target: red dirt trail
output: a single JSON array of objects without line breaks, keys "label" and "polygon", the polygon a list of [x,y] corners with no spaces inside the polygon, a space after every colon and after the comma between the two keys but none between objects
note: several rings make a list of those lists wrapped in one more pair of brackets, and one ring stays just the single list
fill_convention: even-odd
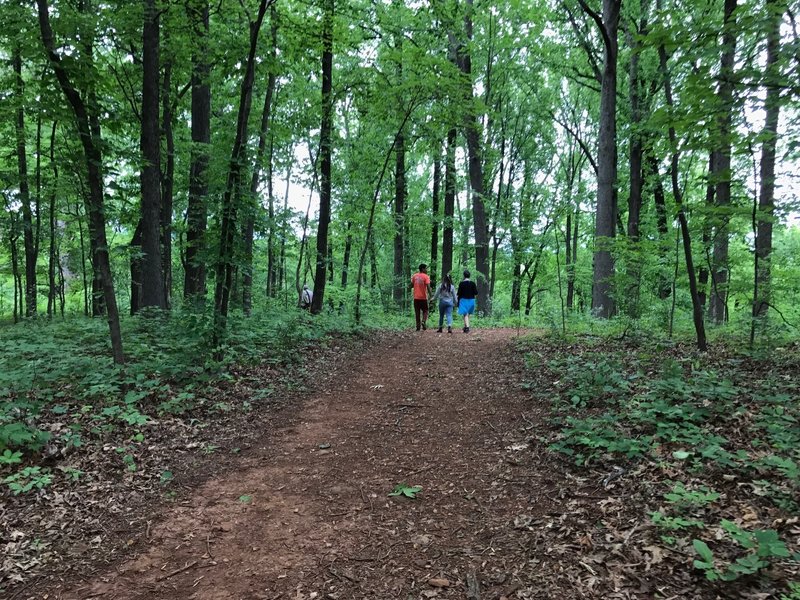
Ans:
[{"label": "red dirt trail", "polygon": [[[334,378],[325,388],[309,394],[292,425],[272,431],[266,425],[260,445],[226,475],[201,484],[188,500],[159,514],[140,553],[106,572],[51,596],[70,600],[103,599],[290,600],[383,598],[549,598],[564,566],[531,543],[526,525],[553,508],[553,483],[531,447],[540,410],[527,404],[519,382],[520,360],[513,343],[517,330],[476,330],[468,334],[406,333],[388,335],[349,371]],[[400,483],[422,487],[416,499],[387,496]]]}]

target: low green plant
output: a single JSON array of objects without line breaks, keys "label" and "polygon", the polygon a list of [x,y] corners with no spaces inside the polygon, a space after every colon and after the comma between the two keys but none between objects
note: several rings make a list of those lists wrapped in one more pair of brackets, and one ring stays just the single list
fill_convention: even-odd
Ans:
[{"label": "low green plant", "polygon": [[[737,558],[729,564],[717,566],[717,562],[712,551],[704,540],[694,539],[692,543],[695,550],[700,558],[693,561],[694,566],[704,572],[706,577],[709,581],[733,581],[744,575],[752,575],[769,566],[774,559],[783,559],[792,557],[784,542],[780,540],[777,530],[756,530],[751,532],[744,530],[731,521],[723,520],[720,525],[730,538],[747,551],[745,555]],[[795,560],[800,559],[800,555],[794,555]]]},{"label": "low green plant", "polygon": [[422,486],[410,486],[404,483],[400,483],[395,486],[388,496],[402,496],[410,498],[415,499],[417,494],[422,491]]},{"label": "low green plant", "polygon": [[28,466],[17,472],[4,478],[3,482],[7,484],[12,493],[16,495],[27,493],[35,489],[42,489],[52,483],[52,476],[49,469],[44,469],[38,466]]}]

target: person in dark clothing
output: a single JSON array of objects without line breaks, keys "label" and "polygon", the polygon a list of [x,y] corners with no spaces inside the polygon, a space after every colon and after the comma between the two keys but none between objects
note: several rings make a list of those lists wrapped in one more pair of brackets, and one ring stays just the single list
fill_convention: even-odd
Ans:
[{"label": "person in dark clothing", "polygon": [[459,284],[457,292],[458,302],[458,312],[464,319],[463,333],[468,333],[470,329],[470,315],[474,313],[475,309],[475,299],[478,293],[477,286],[470,278],[470,273],[468,269],[463,272],[464,278]]}]

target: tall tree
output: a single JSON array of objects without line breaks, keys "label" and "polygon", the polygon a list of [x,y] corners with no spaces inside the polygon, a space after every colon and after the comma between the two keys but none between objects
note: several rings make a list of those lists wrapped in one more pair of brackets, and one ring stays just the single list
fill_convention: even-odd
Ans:
[{"label": "tall tree", "polygon": [[[491,313],[489,294],[489,234],[486,216],[485,203],[484,177],[480,125],[473,90],[472,61],[470,46],[473,40],[473,0],[466,0],[466,4],[463,23],[466,43],[456,43],[454,54],[459,68],[463,76],[463,99],[465,106],[464,130],[467,143],[469,180],[471,192],[474,236],[476,282],[478,289],[478,308],[487,315]],[[457,39],[452,34],[451,43]]]},{"label": "tall tree", "polygon": [[453,229],[456,189],[456,170],[455,159],[457,132],[456,128],[449,128],[447,135],[445,154],[444,195],[442,241],[442,259],[441,274],[452,274],[453,262]]},{"label": "tall tree", "polygon": [[314,295],[311,308],[313,315],[322,311],[326,281],[326,267],[328,251],[328,232],[331,216],[331,204],[332,142],[333,98],[332,88],[333,66],[333,52],[334,0],[322,0],[323,11],[321,71],[322,75],[320,145],[319,153],[320,159],[320,203],[316,247],[316,267],[314,281]]},{"label": "tall tree", "polygon": [[737,0],[724,0],[724,15],[722,35],[722,50],[720,68],[718,94],[717,135],[711,177],[716,189],[717,225],[714,236],[711,276],[711,292],[709,304],[709,317],[717,325],[727,319],[727,298],[729,273],[728,260],[729,232],[727,211],[731,201],[731,181],[732,125],[734,102],[734,68],[737,36],[735,11],[737,7]]},{"label": "tall tree", "polygon": [[228,312],[236,264],[234,252],[238,210],[237,201],[240,197],[241,175],[246,148],[248,123],[252,100],[252,92],[255,75],[256,55],[260,31],[267,8],[275,0],[260,0],[256,18],[249,21],[249,47],[245,70],[240,89],[236,131],[229,162],[225,188],[222,196],[219,251],[215,271],[214,324],[212,345],[217,348],[226,332]]},{"label": "tall tree", "polygon": [[16,152],[19,182],[19,196],[22,212],[22,221],[25,267],[25,288],[24,292],[26,317],[32,317],[36,315],[37,309],[37,293],[36,270],[37,256],[35,236],[27,162],[27,152],[25,126],[25,105],[21,50],[19,43],[15,43],[12,58],[15,85],[14,90],[16,105],[15,131],[16,135]]},{"label": "tall tree", "polygon": [[[87,110],[87,101],[76,88],[61,56],[56,50],[56,45],[49,17],[49,8],[47,0],[37,0],[38,15],[42,41],[62,92],[71,107],[82,145],[87,172],[88,194],[86,204],[92,241],[95,268],[100,276],[110,335],[114,362],[122,364],[124,360],[122,340],[105,228],[102,142],[98,125],[100,119]],[[87,60],[91,60],[91,47],[86,47],[85,51]],[[95,108],[94,102],[88,102]]]},{"label": "tall tree", "polygon": [[211,88],[209,79],[211,72],[211,59],[208,46],[209,32],[209,0],[190,0],[187,4],[193,35],[191,89],[191,137],[192,143],[190,163],[185,262],[184,296],[187,300],[200,301],[206,295],[206,269],[204,253],[208,208],[207,204],[209,159],[211,135]]},{"label": "tall tree", "polygon": [[[677,208],[685,259],[693,310],[693,320],[695,328],[698,349],[702,351],[707,350],[703,310],[699,294],[693,260],[690,231],[683,203],[682,191],[679,182],[680,151],[674,124],[671,120],[668,129],[672,154],[671,159],[671,178],[673,195]],[[663,41],[658,46],[660,70],[663,78],[663,88],[667,106],[671,111],[674,106],[670,73],[668,69],[666,50]],[[658,7],[661,11],[661,0],[658,0]]]},{"label": "tall tree", "polygon": [[783,0],[766,0],[767,20],[767,55],[764,76],[766,95],[764,103],[765,119],[760,167],[760,182],[755,249],[755,284],[753,308],[753,318],[762,318],[766,316],[772,299],[771,288],[771,264],[772,242],[775,202],[775,168],[781,100],[779,83],[780,71],[779,63],[781,38],[780,28],[785,7]]},{"label": "tall tree", "polygon": [[161,199],[160,146],[159,59],[160,29],[159,14],[154,0],[143,0],[144,16],[143,32],[142,73],[141,150],[142,156],[141,179],[141,217],[142,227],[141,250],[142,256],[141,307],[166,308],[161,257]]},{"label": "tall tree", "polygon": [[267,151],[268,147],[270,120],[276,82],[277,26],[277,14],[273,3],[270,9],[271,33],[271,45],[267,85],[261,117],[256,155],[250,183],[244,229],[244,247],[242,287],[242,309],[248,316],[252,311],[253,249],[256,214],[259,206],[258,193],[261,180],[262,169],[266,168],[268,175],[268,185],[270,214],[268,248],[267,292],[270,296],[274,278],[274,259],[273,236],[274,201],[271,182],[272,166],[272,153]]},{"label": "tall tree", "polygon": [[597,203],[596,207],[592,302],[592,308],[596,315],[602,318],[610,318],[615,312],[615,303],[613,297],[613,282],[615,267],[612,246],[614,240],[617,215],[617,151],[616,114],[618,35],[621,0],[602,0],[602,16],[590,8],[584,0],[579,0],[581,7],[597,25],[603,42],[604,52],[600,105],[600,123],[598,139]]}]

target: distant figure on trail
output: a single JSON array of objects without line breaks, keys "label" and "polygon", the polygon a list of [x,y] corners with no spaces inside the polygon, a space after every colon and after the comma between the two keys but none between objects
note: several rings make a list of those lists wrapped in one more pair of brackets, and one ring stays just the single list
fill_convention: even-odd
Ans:
[{"label": "distant figure on trail", "polygon": [[427,273],[427,266],[424,262],[419,265],[419,272],[415,273],[411,278],[411,282],[409,287],[413,289],[413,299],[416,324],[416,331],[427,330],[427,322],[429,311],[428,307],[430,288],[430,279]]},{"label": "distant figure on trail", "polygon": [[313,298],[313,292],[309,289],[307,284],[303,284],[302,293],[301,291],[299,307],[305,310],[310,310]]},{"label": "distant figure on trail", "polygon": [[463,332],[467,334],[470,330],[470,315],[474,313],[475,309],[475,299],[478,293],[477,286],[474,282],[470,280],[470,273],[468,269],[463,271],[464,278],[460,283],[457,290],[458,306],[458,313],[463,316],[464,322]]},{"label": "distant figure on trail", "polygon": [[452,282],[452,277],[448,274],[444,276],[441,284],[437,288],[434,298],[439,300],[439,324],[437,332],[442,334],[443,326],[443,322],[446,316],[447,324],[447,329],[448,333],[452,334],[452,312],[456,302],[456,290]]}]

